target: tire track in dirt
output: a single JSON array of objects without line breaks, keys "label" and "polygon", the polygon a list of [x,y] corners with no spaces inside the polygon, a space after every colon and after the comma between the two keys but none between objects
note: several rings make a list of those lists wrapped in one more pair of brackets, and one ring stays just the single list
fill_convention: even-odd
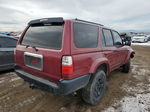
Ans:
[{"label": "tire track in dirt", "polygon": [[130,76],[122,86],[122,89],[128,93],[120,100],[114,100],[114,103],[107,109],[103,112],[108,112],[122,111],[126,112],[130,111],[139,112],[149,112],[150,110],[150,65],[149,67],[150,61],[148,61],[150,58],[150,51],[149,47],[133,46],[134,50],[135,48],[136,53],[135,57],[132,62],[132,69],[130,73],[128,75]]}]

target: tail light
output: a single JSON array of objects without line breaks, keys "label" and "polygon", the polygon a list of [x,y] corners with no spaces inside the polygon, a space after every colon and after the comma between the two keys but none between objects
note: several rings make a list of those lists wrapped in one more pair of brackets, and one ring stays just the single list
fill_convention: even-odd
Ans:
[{"label": "tail light", "polygon": [[71,56],[63,56],[62,59],[62,74],[72,74],[73,72],[73,61]]}]

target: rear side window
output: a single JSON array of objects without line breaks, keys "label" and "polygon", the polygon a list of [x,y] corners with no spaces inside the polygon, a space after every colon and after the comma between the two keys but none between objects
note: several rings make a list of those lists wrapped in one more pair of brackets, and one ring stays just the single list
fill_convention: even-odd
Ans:
[{"label": "rear side window", "polygon": [[104,39],[103,37],[105,44],[105,46],[113,46],[113,38],[110,30],[104,29],[103,28],[103,33]]},{"label": "rear side window", "polygon": [[53,26],[55,25],[51,26],[30,26],[25,34],[21,43],[24,45],[28,45],[34,47],[46,48],[50,49],[54,49],[58,50],[61,49],[62,44],[62,40],[63,26],[57,25]]},{"label": "rear side window", "polygon": [[93,48],[97,47],[98,43],[98,36],[99,28],[96,26],[86,24],[80,23],[74,23],[73,27],[74,37],[74,42],[76,46],[76,47],[81,48]]},{"label": "rear side window", "polygon": [[4,38],[0,38],[0,47],[3,48],[15,48],[16,46],[17,40],[13,39],[14,38],[10,39],[12,38],[2,37]]},{"label": "rear side window", "polygon": [[122,45],[122,40],[120,36],[116,31],[112,31],[114,40],[114,45]]}]

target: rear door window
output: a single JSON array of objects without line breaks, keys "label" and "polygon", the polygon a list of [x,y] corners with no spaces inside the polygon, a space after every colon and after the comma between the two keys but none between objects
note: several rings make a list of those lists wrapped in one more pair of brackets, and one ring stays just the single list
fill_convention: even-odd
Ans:
[{"label": "rear door window", "polygon": [[81,48],[96,48],[98,44],[98,38],[99,30],[98,26],[91,25],[87,24],[79,23],[74,23],[73,27],[74,37],[74,42],[76,46],[76,47]]},{"label": "rear door window", "polygon": [[53,26],[30,26],[25,34],[21,43],[24,45],[28,45],[29,46],[43,48],[54,49],[58,50],[61,49],[62,44],[62,40],[63,26],[57,25]]},{"label": "rear door window", "polygon": [[[103,29],[103,37],[104,35],[103,39],[105,39],[102,41],[105,42],[105,47],[106,46],[113,46],[113,39],[111,31],[107,29]],[[103,44],[104,44],[104,43],[103,43]]]}]

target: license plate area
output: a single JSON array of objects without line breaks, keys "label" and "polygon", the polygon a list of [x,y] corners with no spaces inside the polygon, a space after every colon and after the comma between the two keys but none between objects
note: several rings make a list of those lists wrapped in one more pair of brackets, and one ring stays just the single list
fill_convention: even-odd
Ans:
[{"label": "license plate area", "polygon": [[43,56],[39,54],[35,54],[27,52],[25,52],[24,55],[24,64],[29,67],[40,70],[42,71],[43,69]]}]

